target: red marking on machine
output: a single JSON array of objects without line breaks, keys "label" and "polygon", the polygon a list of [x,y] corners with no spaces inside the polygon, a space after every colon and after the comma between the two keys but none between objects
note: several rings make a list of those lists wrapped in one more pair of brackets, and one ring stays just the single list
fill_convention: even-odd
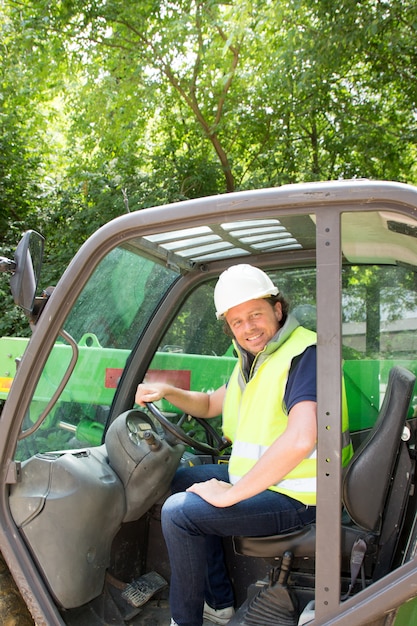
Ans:
[{"label": "red marking on machine", "polygon": [[191,370],[164,370],[156,369],[154,370],[149,370],[146,375],[145,381],[149,383],[158,382],[164,382],[183,389],[189,390],[191,381]]},{"label": "red marking on machine", "polygon": [[[164,382],[189,391],[191,382],[191,370],[167,370],[155,369],[148,371],[145,378],[146,382]],[[123,368],[106,368],[105,375],[105,388],[116,388],[123,372]]]}]

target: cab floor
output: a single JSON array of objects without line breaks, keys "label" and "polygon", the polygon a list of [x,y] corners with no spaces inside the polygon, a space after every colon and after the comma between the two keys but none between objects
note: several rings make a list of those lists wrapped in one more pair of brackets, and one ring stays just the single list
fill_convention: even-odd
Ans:
[{"label": "cab floor", "polygon": [[[64,621],[67,626],[170,626],[171,616],[168,600],[163,598],[149,600],[133,618],[124,621],[113,612],[106,609],[102,601],[67,612],[63,614]],[[212,622],[204,619],[203,626],[213,626]]]}]

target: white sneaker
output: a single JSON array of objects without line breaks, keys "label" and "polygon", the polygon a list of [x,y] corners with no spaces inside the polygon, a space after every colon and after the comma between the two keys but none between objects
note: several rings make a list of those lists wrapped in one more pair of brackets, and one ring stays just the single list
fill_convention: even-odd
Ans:
[{"label": "white sneaker", "polygon": [[212,623],[217,624],[223,626],[227,624],[234,614],[234,607],[228,607],[221,609],[217,610],[211,607],[205,602],[204,607],[203,617]]},{"label": "white sneaker", "polygon": [[175,622],[173,618],[171,618],[170,626],[178,626],[176,622]]}]

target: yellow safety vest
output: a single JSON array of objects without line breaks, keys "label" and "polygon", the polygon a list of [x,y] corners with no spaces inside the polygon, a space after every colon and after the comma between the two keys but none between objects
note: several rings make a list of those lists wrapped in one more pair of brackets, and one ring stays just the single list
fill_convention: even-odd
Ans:
[{"label": "yellow safety vest", "polygon": [[[288,418],[283,401],[288,375],[293,358],[303,353],[306,348],[316,344],[317,338],[315,333],[298,325],[291,333],[288,338],[276,347],[269,345],[257,355],[251,369],[252,374],[249,381],[245,380],[242,369],[242,357],[239,350],[240,359],[233,372],[228,385],[223,408],[223,432],[233,443],[232,453],[229,463],[229,477],[233,484],[249,471],[266,450],[286,430]],[[316,505],[317,452],[315,448],[310,455],[292,470],[278,483],[268,488],[283,493],[308,505]],[[342,460],[343,466],[347,463],[352,454],[348,425],[347,405],[343,393],[343,449]]]}]

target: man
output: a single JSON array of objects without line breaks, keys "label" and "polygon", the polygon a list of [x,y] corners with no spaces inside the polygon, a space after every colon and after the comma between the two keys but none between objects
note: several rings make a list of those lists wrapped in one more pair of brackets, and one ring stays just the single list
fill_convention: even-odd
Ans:
[{"label": "man", "polygon": [[[302,327],[288,312],[288,305],[268,276],[261,270],[249,265],[234,265],[220,275],[214,294],[217,318],[224,320],[228,331],[232,334],[239,359],[228,384],[209,394],[182,390],[166,384],[142,384],[137,387],[136,402],[141,405],[165,398],[185,412],[200,418],[209,418],[223,414],[223,432],[233,443],[229,465],[204,465],[178,470],[173,482],[172,493],[162,508],[162,527],[168,550],[171,568],[170,601],[172,617],[171,626],[201,626],[204,617],[217,624],[227,624],[233,613],[233,594],[222,554],[222,537],[237,535],[252,536],[282,533],[309,523],[315,519],[316,488],[316,449],[317,429],[316,406],[316,334]],[[348,444],[343,451],[344,465],[352,452]]]}]

